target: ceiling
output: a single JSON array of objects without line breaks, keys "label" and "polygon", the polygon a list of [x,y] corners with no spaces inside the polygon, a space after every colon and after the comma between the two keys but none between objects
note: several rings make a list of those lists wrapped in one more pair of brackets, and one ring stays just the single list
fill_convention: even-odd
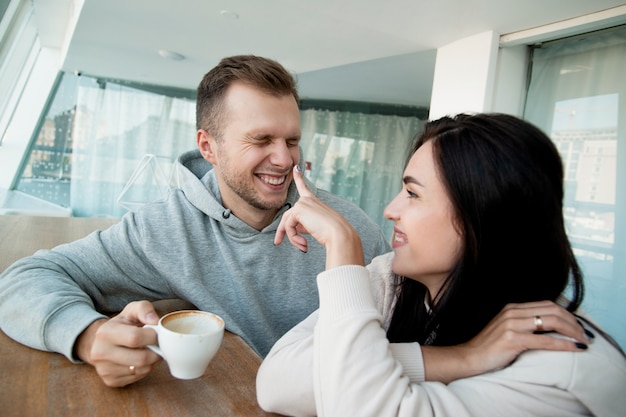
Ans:
[{"label": "ceiling", "polygon": [[[624,1],[608,0],[317,0],[85,0],[69,43],[63,69],[93,75],[184,88],[195,89],[202,76],[224,56],[239,54],[255,54],[276,59],[296,75],[302,98],[349,100],[422,106],[428,106],[431,95],[436,49],[464,37],[491,30],[504,35],[624,5]],[[81,0],[34,0],[42,44],[55,47],[64,43],[64,23],[72,20],[73,5]],[[182,60],[166,59],[158,54],[161,49],[184,55]]]}]

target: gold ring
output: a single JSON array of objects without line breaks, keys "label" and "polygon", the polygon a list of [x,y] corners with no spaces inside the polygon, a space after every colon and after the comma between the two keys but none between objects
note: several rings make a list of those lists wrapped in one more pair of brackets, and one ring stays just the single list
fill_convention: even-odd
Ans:
[{"label": "gold ring", "polygon": [[534,322],[536,329],[536,331],[541,332],[544,330],[543,323],[543,322],[540,316],[535,316],[534,318]]},{"label": "gold ring", "polygon": [[130,376],[131,375],[135,375],[136,371],[135,373],[135,367],[134,365],[130,365],[128,369],[129,369]]}]

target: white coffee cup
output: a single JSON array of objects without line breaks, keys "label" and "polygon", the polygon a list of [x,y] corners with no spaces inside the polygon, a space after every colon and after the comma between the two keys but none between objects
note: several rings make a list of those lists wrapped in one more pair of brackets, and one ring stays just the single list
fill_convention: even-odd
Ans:
[{"label": "white coffee cup", "polygon": [[152,345],[147,346],[153,351],[163,357],[168,364],[172,376],[181,379],[194,379],[203,375],[209,363],[217,352],[223,339],[224,329],[224,322],[222,318],[212,313],[196,310],[182,310],[169,313],[161,317],[157,325],[147,325],[143,326],[152,329],[158,334],[158,346]]}]

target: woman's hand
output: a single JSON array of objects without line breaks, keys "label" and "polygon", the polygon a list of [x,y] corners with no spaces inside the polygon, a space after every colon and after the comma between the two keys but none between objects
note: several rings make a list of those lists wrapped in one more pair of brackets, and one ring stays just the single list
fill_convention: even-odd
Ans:
[{"label": "woman's hand", "polygon": [[309,234],[325,247],[327,256],[326,265],[327,269],[342,265],[364,265],[363,251],[359,235],[349,222],[334,210],[315,197],[306,186],[297,165],[295,166],[293,175],[296,186],[300,195],[298,202],[290,209],[284,213],[275,235],[274,244],[278,245],[287,237],[292,245],[304,252],[308,252],[308,243],[303,234]]},{"label": "woman's hand", "polygon": [[[551,301],[542,301],[517,304],[509,304],[475,337],[462,345],[445,347],[422,346],[426,370],[426,379],[446,382],[506,367],[525,351],[538,349],[562,351],[584,351],[594,335],[584,329],[573,314]],[[555,332],[566,337],[555,337]],[[451,357],[457,359],[449,361]]]}]

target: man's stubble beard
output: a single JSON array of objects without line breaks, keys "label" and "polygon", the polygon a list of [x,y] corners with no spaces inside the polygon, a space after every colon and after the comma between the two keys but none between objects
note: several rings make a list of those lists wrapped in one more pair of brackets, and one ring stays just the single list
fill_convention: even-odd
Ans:
[{"label": "man's stubble beard", "polygon": [[236,163],[234,164],[222,153],[221,176],[224,183],[236,194],[243,200],[254,208],[261,210],[273,210],[281,208],[284,204],[286,200],[286,194],[280,202],[267,201],[262,199],[253,182],[246,181],[244,178],[249,178],[247,177],[243,177],[235,172],[231,172],[230,169],[222,169],[225,167],[231,167],[236,166]]}]

